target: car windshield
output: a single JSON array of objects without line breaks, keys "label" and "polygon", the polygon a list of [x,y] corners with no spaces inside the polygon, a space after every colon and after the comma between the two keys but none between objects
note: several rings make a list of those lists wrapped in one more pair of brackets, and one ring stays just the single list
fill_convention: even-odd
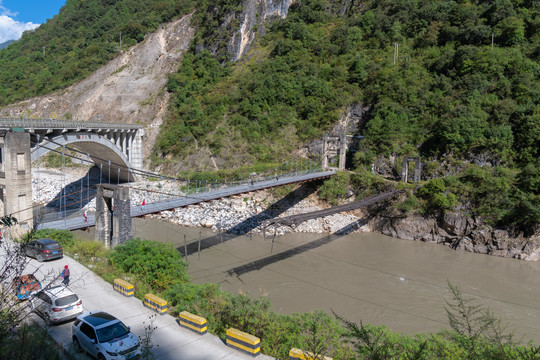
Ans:
[{"label": "car windshield", "polygon": [[97,330],[97,334],[98,340],[101,343],[110,341],[116,338],[119,338],[129,333],[129,329],[121,322],[118,322],[114,324]]},{"label": "car windshield", "polygon": [[64,306],[70,304],[76,303],[78,300],[78,296],[74,294],[73,294],[60,298],[56,299],[55,302],[56,306]]},{"label": "car windshield", "polygon": [[47,244],[45,247],[46,249],[51,250],[59,248],[59,245],[57,244],[52,243],[54,244]]}]

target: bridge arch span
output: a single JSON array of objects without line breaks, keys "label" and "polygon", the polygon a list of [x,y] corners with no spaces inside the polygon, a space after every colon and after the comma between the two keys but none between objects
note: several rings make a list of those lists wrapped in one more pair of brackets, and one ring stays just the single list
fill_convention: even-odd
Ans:
[{"label": "bridge arch span", "polygon": [[[118,146],[102,135],[90,132],[67,132],[62,134],[50,137],[41,135],[39,147],[37,145],[37,141],[32,143],[31,154],[31,160],[32,162],[63,145],[75,148],[84,154],[88,154],[95,165],[102,168],[104,177],[109,178],[113,182],[122,182],[135,181],[135,176],[131,171],[131,165],[125,154],[118,148]],[[109,167],[109,160],[111,165]]]}]

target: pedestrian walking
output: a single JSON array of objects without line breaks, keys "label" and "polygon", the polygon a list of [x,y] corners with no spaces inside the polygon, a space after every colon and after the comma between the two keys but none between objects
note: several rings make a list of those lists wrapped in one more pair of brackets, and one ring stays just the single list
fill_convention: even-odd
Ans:
[{"label": "pedestrian walking", "polygon": [[87,223],[87,213],[86,209],[83,213],[84,221],[84,223]]},{"label": "pedestrian walking", "polygon": [[61,274],[61,276],[63,279],[62,283],[66,286],[69,284],[70,271],[67,264],[65,266]]},{"label": "pedestrian walking", "polygon": [[143,207],[145,204],[145,199],[143,199],[142,204]]}]

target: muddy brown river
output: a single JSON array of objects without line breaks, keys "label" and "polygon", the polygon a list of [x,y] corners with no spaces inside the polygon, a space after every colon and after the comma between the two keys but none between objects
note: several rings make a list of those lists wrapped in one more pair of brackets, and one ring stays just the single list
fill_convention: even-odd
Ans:
[{"label": "muddy brown river", "polygon": [[[316,310],[333,311],[345,318],[357,322],[385,325],[392,330],[411,334],[419,332],[433,332],[449,327],[444,307],[446,299],[450,299],[447,281],[459,286],[466,297],[474,298],[477,303],[490,308],[524,341],[532,340],[540,345],[540,262],[528,262],[451,250],[444,246],[401,240],[373,233],[365,233],[340,236],[321,234],[289,234],[275,239],[256,236],[220,234],[207,229],[181,227],[170,223],[148,219],[133,219],[133,236],[167,242],[184,251],[184,234],[188,247],[188,270],[195,283],[211,282],[221,284],[223,289],[233,292],[246,292],[256,297],[263,295],[269,298],[275,311],[282,313],[308,312]],[[201,237],[201,252],[198,256],[198,242]]]}]

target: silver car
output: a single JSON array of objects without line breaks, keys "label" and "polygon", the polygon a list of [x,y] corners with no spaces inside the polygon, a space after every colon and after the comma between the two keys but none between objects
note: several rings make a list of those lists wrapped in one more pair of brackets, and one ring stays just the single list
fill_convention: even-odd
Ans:
[{"label": "silver car", "polygon": [[93,311],[84,313],[78,316],[72,326],[72,337],[74,345],[76,349],[83,349],[92,356],[100,360],[135,360],[140,358],[141,352],[139,339],[131,332],[129,328],[118,319],[107,313],[99,311]]},{"label": "silver car", "polygon": [[30,299],[32,309],[44,318],[45,322],[49,325],[69,320],[75,318],[83,312],[82,301],[76,294],[66,287],[62,286],[56,286],[54,287],[44,289],[32,295]]}]

